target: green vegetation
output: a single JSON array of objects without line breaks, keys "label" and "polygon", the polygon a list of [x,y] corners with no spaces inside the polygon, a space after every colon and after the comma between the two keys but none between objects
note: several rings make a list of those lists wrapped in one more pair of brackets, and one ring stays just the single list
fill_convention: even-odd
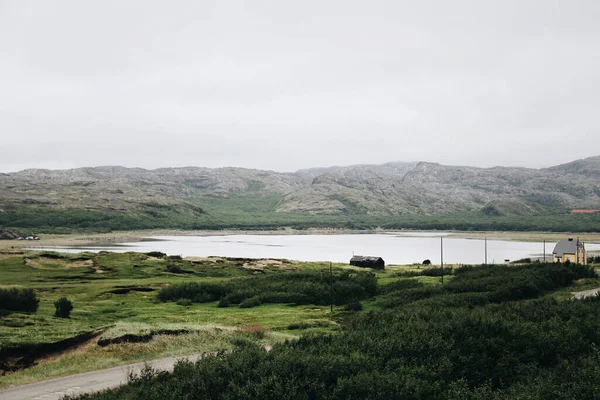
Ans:
[{"label": "green vegetation", "polygon": [[[330,320],[329,307],[268,302],[261,304],[246,308],[237,303],[222,307],[217,306],[225,300],[199,303],[185,298],[162,303],[157,297],[161,289],[190,283],[242,288],[245,280],[266,282],[269,277],[282,282],[278,277],[304,273],[310,275],[329,269],[329,263],[302,263],[272,260],[264,265],[258,260],[211,258],[190,261],[156,252],[119,254],[103,252],[99,253],[64,254],[45,251],[31,253],[0,252],[0,273],[2,277],[0,317],[0,373],[8,373],[0,378],[0,387],[24,383],[150,359],[224,349],[251,342],[272,344],[309,331],[330,331],[338,326]],[[68,299],[74,306],[68,318],[57,318],[55,304],[62,298]],[[253,326],[263,333],[261,338],[247,332],[246,326]]]},{"label": "green vegetation", "polygon": [[541,231],[564,232],[596,232],[600,223],[600,213],[571,215],[568,211],[545,214],[496,216],[474,211],[461,213],[428,215],[414,214],[375,216],[358,213],[350,213],[339,215],[316,215],[293,213],[275,212],[275,206],[281,198],[278,194],[268,195],[246,194],[224,199],[215,199],[207,196],[202,198],[201,212],[197,211],[201,205],[187,204],[186,209],[154,204],[144,204],[143,208],[125,212],[59,208],[40,205],[24,205],[6,210],[0,214],[0,225],[22,229],[34,229],[39,233],[67,233],[81,231],[106,232],[110,231],[152,229],[156,228],[194,230],[242,229],[249,230],[275,230],[287,227],[298,229],[316,228],[381,229],[460,230],[467,231]]},{"label": "green vegetation", "polygon": [[342,305],[347,304],[351,301],[369,298],[375,295],[377,290],[377,278],[372,272],[336,269],[335,274],[325,270],[300,272],[290,271],[284,271],[276,275],[264,275],[242,279],[233,279],[225,282],[209,283],[188,282],[165,287],[158,294],[158,299],[162,301],[177,301],[183,299],[188,299],[197,303],[204,303],[223,300],[223,304],[239,304],[243,308],[249,308],[264,304],[280,303],[302,305],[312,304],[319,305],[329,305],[332,299],[335,305]]},{"label": "green vegetation", "polygon": [[532,264],[515,267],[499,266],[458,268],[447,285],[426,286],[416,278],[398,277],[382,287],[376,302],[383,308],[370,304],[365,311],[346,314],[340,333],[309,333],[294,341],[277,345],[269,352],[258,346],[248,345],[235,349],[233,353],[204,358],[195,363],[183,362],[177,365],[173,374],[150,372],[141,377],[134,377],[129,385],[118,389],[77,398],[103,400],[144,398],[149,399],[228,399],[237,398],[270,399],[504,399],[597,398],[600,388],[598,380],[600,353],[600,297],[579,301],[557,301],[552,292],[583,281],[599,282],[592,268],[575,265]]},{"label": "green vegetation", "polygon": [[8,288],[6,289],[0,288],[0,310],[11,311],[35,312],[37,310],[39,302],[33,290],[24,288]]},{"label": "green vegetation", "polygon": [[65,297],[61,297],[60,299],[54,302],[54,305],[56,310],[54,315],[55,317],[64,318],[69,318],[71,312],[73,308],[72,302],[70,301]]},{"label": "green vegetation", "polygon": [[[155,252],[144,254],[27,252],[0,254],[4,293],[34,293],[38,311],[6,310],[0,313],[0,368],[8,374],[0,378],[1,387],[156,358],[229,349],[233,352],[205,358],[195,363],[180,363],[173,374],[149,372],[122,389],[81,397],[85,399],[132,399],[142,395],[149,399],[232,398],[291,399],[302,398],[347,399],[428,398],[451,399],[592,398],[599,388],[596,382],[600,336],[600,300],[568,301],[570,289],[600,286],[593,268],[579,265],[541,264],[444,268],[445,284],[440,285],[440,268],[395,267],[372,272],[336,264],[333,270],[335,313],[329,314],[329,263],[298,263],[289,261],[213,258],[186,260]],[[54,317],[54,303],[66,297],[76,305],[68,319]],[[42,354],[49,349],[62,355],[36,359],[35,366],[18,364],[19,355]],[[266,343],[274,346],[270,353],[263,349]],[[61,343],[72,343],[61,350]]]}]

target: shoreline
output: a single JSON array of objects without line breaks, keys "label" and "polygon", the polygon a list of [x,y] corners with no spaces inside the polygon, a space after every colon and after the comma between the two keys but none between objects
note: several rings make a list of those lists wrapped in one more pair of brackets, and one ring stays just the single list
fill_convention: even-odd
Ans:
[{"label": "shoreline", "polygon": [[296,230],[292,229],[259,231],[251,230],[224,230],[216,231],[200,230],[196,231],[155,229],[155,230],[121,231],[108,233],[70,234],[57,234],[41,235],[39,241],[11,240],[0,240],[0,249],[32,247],[113,245],[123,243],[134,243],[144,241],[147,237],[164,236],[219,236],[242,235],[323,235],[363,234],[422,233],[429,235],[437,233],[445,237],[480,240],[486,238],[490,240],[498,240],[532,242],[541,242],[545,240],[551,243],[569,237],[577,237],[585,243],[600,243],[600,233],[585,233],[537,232],[490,231],[437,231],[415,230],[360,230],[338,229],[318,229]]}]

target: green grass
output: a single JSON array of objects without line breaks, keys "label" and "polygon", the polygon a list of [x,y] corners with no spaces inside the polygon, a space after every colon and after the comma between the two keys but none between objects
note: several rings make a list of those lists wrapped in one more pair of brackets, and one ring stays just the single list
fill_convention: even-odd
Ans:
[{"label": "green grass", "polygon": [[37,233],[101,232],[148,229],[187,229],[218,230],[223,229],[274,230],[290,227],[298,229],[319,228],[373,229],[378,228],[391,230],[396,229],[488,231],[522,231],[569,232],[597,232],[600,220],[600,213],[573,215],[566,209],[554,209],[542,214],[526,215],[490,216],[478,211],[468,211],[436,215],[410,214],[377,216],[365,214],[364,210],[350,208],[347,213],[336,215],[315,215],[303,213],[276,212],[276,207],[282,198],[282,194],[249,192],[242,194],[232,194],[224,198],[204,196],[176,205],[167,205],[152,203],[140,203],[125,211],[91,210],[76,208],[58,208],[46,206],[22,204],[12,206],[0,215],[0,226],[15,228],[20,231],[34,228]]},{"label": "green grass", "polygon": [[[216,301],[185,306],[172,302],[159,302],[156,298],[158,291],[166,285],[192,281],[213,283],[253,277],[257,273],[244,267],[240,261],[218,258],[203,260],[199,262],[177,261],[151,257],[138,253],[62,254],[30,251],[23,254],[0,254],[0,273],[3,287],[27,287],[34,290],[40,302],[36,313],[17,312],[0,314],[0,349],[16,349],[24,345],[35,345],[56,342],[99,329],[104,330],[100,337],[76,348],[40,361],[36,366],[0,377],[0,388],[20,384],[145,360],[231,348],[242,337],[262,343],[276,343],[309,332],[332,332],[338,329],[337,317],[344,314],[342,306],[336,307],[332,316],[328,306],[273,304],[266,304],[253,308],[243,309],[235,305],[225,308],[219,308]],[[179,330],[185,330],[190,332],[175,336],[161,334],[156,336],[148,343],[131,343],[111,344],[103,348],[97,344],[98,339]],[[264,274],[277,274],[289,271],[308,271],[329,270],[329,263],[305,263],[285,261],[278,265],[263,266]],[[64,296],[72,301],[74,308],[69,319],[54,317],[54,301]],[[260,339],[243,332],[245,326],[257,326],[268,334]],[[167,272],[167,265],[174,262],[188,273],[178,274]],[[113,293],[118,290],[137,288],[151,288],[155,291],[131,291],[121,294]],[[378,278],[385,279],[391,272],[377,271]]]},{"label": "green grass", "polygon": [[365,312],[345,313],[340,330],[336,334],[306,335],[291,343],[276,345],[269,354],[257,346],[244,346],[229,353],[179,365],[172,374],[151,374],[114,390],[74,398],[111,400],[138,399],[142,396],[151,400],[210,398],[294,399],[299,398],[346,399],[538,399],[597,398],[600,333],[599,298],[576,301],[557,301],[555,296],[565,289],[585,287],[599,281],[594,269],[574,264],[567,265],[534,263],[515,266],[500,265],[472,266],[456,269],[453,278],[445,285],[426,285],[413,278],[401,277],[382,286],[377,297],[363,303]]}]

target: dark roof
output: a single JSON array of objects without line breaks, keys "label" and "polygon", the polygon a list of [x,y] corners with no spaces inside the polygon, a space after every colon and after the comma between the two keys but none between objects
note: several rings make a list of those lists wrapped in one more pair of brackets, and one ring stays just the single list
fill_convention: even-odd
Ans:
[{"label": "dark roof", "polygon": [[381,257],[369,256],[353,256],[350,261],[353,262],[378,262],[383,261]]},{"label": "dark roof", "polygon": [[557,243],[555,247],[553,252],[557,257],[561,257],[565,254],[577,254],[577,244],[579,243],[580,246],[583,246],[583,243],[577,240],[573,239],[567,240],[562,240]]}]

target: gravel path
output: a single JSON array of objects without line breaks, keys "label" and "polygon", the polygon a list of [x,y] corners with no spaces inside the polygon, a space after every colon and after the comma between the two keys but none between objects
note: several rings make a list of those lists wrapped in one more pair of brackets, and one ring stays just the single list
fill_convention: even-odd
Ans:
[{"label": "gravel path", "polygon": [[[27,385],[19,386],[0,391],[0,400],[59,400],[62,396],[67,395],[89,393],[119,386],[127,382],[127,377],[130,372],[138,373],[144,366],[144,361],[140,363],[74,375],[50,380]],[[164,371],[172,371],[177,360],[183,359],[187,359],[193,362],[202,356],[198,354],[182,357],[170,357],[147,362],[147,364],[151,365],[154,369]]]}]

